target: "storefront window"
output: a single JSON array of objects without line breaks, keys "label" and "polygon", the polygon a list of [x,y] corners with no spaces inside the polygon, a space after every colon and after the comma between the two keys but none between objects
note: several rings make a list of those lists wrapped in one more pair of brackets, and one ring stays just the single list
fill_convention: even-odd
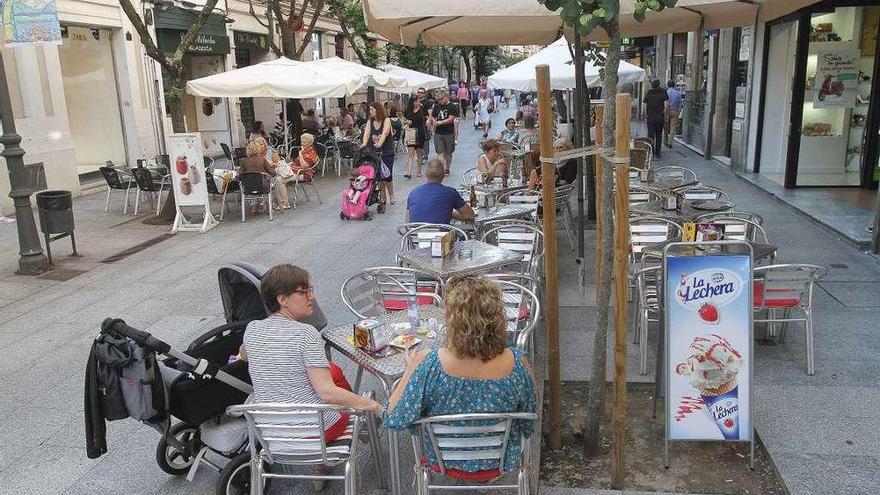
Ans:
[{"label": "storefront window", "polygon": [[865,164],[863,148],[875,60],[878,9],[862,7],[838,7],[832,12],[812,15],[803,104],[803,113],[797,175],[797,186],[859,186],[862,181],[862,167],[869,166],[874,169],[875,164]]}]

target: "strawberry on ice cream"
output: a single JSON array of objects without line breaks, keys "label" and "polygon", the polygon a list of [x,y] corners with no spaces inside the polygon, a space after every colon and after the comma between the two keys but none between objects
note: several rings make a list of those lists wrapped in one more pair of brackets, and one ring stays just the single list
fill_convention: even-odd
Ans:
[{"label": "strawberry on ice cream", "polygon": [[717,391],[732,380],[735,387],[735,378],[742,363],[741,354],[736,350],[721,336],[712,334],[694,338],[690,345],[691,354],[685,362],[678,363],[675,369],[676,373],[688,377],[690,382],[698,391],[703,392]]}]

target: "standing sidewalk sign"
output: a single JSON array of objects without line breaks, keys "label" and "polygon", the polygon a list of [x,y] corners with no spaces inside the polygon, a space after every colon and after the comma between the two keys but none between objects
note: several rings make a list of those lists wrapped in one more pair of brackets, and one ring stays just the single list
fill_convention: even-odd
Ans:
[{"label": "standing sidewalk sign", "polygon": [[[206,182],[203,148],[199,133],[177,133],[170,136],[168,140],[173,191],[176,204],[176,216],[171,232],[184,231],[194,231],[205,232],[218,224],[211,213]],[[190,220],[186,214],[200,218],[195,222]]]},{"label": "standing sidewalk sign", "polygon": [[665,287],[663,293],[666,335],[665,342],[666,424],[665,465],[669,466],[669,441],[716,441],[751,442],[750,467],[754,461],[754,446],[752,414],[753,327],[752,320],[752,252],[748,243],[723,241],[709,243],[672,243],[664,251],[663,264]]}]

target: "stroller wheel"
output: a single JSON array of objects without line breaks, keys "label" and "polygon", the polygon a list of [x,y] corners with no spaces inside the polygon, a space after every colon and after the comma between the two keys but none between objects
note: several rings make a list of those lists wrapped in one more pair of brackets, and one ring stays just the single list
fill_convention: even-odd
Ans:
[{"label": "stroller wheel", "polygon": [[372,221],[373,219],[372,214],[371,216],[370,212],[366,212],[363,218],[364,221]]},{"label": "stroller wheel", "polygon": [[[251,492],[251,469],[250,462],[251,456],[249,452],[245,452],[235,457],[223,468],[215,490],[215,495],[249,495]],[[263,488],[263,493],[267,492],[272,479],[266,479]]]},{"label": "stroller wheel", "polygon": [[339,217],[340,215],[340,220],[345,220],[348,218],[343,214],[345,213],[340,212]]},{"label": "stroller wheel", "polygon": [[156,461],[159,466],[164,472],[174,475],[182,475],[188,472],[195,458],[195,455],[202,446],[198,438],[198,427],[185,423],[179,423],[170,428],[169,434],[185,445],[187,451],[182,452],[169,444],[164,437],[159,441],[156,451]]}]

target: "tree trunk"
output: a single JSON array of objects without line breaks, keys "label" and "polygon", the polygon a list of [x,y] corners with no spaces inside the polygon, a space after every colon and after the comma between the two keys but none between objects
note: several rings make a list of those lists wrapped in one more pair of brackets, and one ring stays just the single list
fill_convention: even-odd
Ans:
[{"label": "tree trunk", "polygon": [[[605,227],[599,254],[603,260],[600,276],[600,285],[597,301],[597,328],[594,335],[592,368],[588,395],[584,439],[584,453],[587,458],[595,456],[598,450],[599,440],[599,428],[605,396],[607,376],[607,343],[610,314],[610,298],[612,289],[613,225],[612,212],[614,204],[613,187],[613,165],[605,160],[597,159],[597,163],[601,165],[602,183],[602,220]],[[621,42],[618,20],[616,16],[604,27],[611,40],[607,55],[603,81],[604,119],[603,126],[604,148],[611,148],[614,144],[615,114],[615,98],[617,89]],[[624,277],[628,274],[616,274]]]},{"label": "tree trunk", "polygon": [[[173,132],[178,133],[186,132],[185,114],[183,103],[183,97],[185,94],[185,89],[183,65],[183,61],[180,60],[172,63],[173,70],[168,70],[170,82],[169,86],[166,90],[168,110],[171,115],[172,125]],[[165,225],[173,223],[176,213],[176,203],[174,198],[173,185],[169,190],[158,216],[151,216],[144,220],[144,224],[157,225]]]},{"label": "tree trunk", "polygon": [[469,55],[464,52],[461,56],[464,62],[466,71],[466,82],[469,88],[471,86],[472,76],[472,70]]}]

